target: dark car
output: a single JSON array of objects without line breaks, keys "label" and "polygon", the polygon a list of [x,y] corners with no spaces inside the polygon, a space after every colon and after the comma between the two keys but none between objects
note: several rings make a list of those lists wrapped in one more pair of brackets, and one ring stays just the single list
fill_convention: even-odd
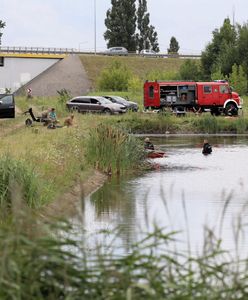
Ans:
[{"label": "dark car", "polygon": [[123,105],[127,107],[127,110],[130,110],[136,112],[138,111],[138,104],[134,102],[128,100],[119,96],[109,95],[105,96],[104,97],[114,103],[118,103]]},{"label": "dark car", "polygon": [[70,99],[66,104],[67,108],[72,111],[72,110],[76,110],[79,112],[84,112],[101,113],[112,114],[121,113],[125,113],[127,109],[126,110],[126,106],[115,103],[113,103],[109,100],[103,97],[99,96],[80,96]]},{"label": "dark car", "polygon": [[12,94],[0,94],[0,118],[15,118],[15,104],[14,95]]}]

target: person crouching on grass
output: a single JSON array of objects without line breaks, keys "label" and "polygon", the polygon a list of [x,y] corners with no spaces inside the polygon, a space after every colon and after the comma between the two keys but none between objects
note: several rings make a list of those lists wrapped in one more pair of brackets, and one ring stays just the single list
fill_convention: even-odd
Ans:
[{"label": "person crouching on grass", "polygon": [[64,121],[64,126],[68,127],[73,126],[74,115],[72,113],[71,115],[67,117]]}]

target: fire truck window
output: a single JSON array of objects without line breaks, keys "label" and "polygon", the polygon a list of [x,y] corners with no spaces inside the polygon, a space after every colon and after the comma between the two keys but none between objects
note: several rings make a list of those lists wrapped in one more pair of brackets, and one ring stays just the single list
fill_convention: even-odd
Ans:
[{"label": "fire truck window", "polygon": [[220,88],[220,93],[225,94],[227,94],[229,91],[228,87],[224,85],[221,85]]},{"label": "fire truck window", "polygon": [[151,86],[149,88],[149,98],[153,98],[154,96],[154,88],[155,87]]},{"label": "fire truck window", "polygon": [[212,93],[212,87],[210,86],[204,86],[204,93],[207,94]]}]

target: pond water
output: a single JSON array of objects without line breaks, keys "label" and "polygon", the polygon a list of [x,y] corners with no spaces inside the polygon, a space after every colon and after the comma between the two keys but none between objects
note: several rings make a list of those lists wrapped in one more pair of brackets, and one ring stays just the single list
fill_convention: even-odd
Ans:
[{"label": "pond water", "polygon": [[[209,228],[218,236],[222,237],[224,249],[233,250],[239,237],[239,250],[244,252],[248,245],[248,230],[246,226],[248,215],[248,137],[240,136],[208,136],[208,139],[214,149],[211,155],[205,156],[201,153],[203,136],[177,136],[173,137],[150,137],[157,148],[166,151],[167,157],[152,160],[155,169],[139,176],[132,178],[109,180],[97,191],[82,201],[82,215],[79,223],[87,233],[93,234],[100,230],[109,231],[117,228],[120,230],[114,242],[128,252],[130,243],[137,241],[141,236],[143,232],[152,231],[155,225],[165,228],[166,233],[175,230],[181,231],[177,236],[179,245],[184,249],[189,241],[192,249],[197,251],[202,247],[204,240],[204,228]],[[240,223],[244,224],[243,230],[237,232]],[[112,234],[108,237],[112,239]]]}]

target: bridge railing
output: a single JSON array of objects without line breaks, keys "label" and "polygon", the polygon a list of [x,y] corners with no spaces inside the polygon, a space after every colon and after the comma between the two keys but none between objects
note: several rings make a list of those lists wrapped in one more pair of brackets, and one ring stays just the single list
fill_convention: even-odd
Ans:
[{"label": "bridge railing", "polygon": [[[59,54],[82,54],[80,55],[86,54],[95,55],[93,54],[100,55],[111,55],[107,52],[103,51],[96,52],[92,51],[85,51],[73,48],[68,48],[36,47],[19,47],[13,46],[15,47],[7,46],[0,46],[0,55],[1,57],[1,52],[4,53],[17,54],[15,53],[26,54]],[[177,54],[156,53],[156,54],[151,56],[149,55],[145,55],[147,57],[168,58],[186,58],[197,59],[201,58],[201,55],[195,54]],[[130,52],[129,51],[128,56],[145,56],[143,55],[135,52]],[[118,54],[112,54],[116,56]]]},{"label": "bridge railing", "polygon": [[74,54],[76,51],[76,49],[70,48],[55,48],[37,47],[20,47],[0,46],[0,52],[9,53],[21,53],[40,54]]}]

